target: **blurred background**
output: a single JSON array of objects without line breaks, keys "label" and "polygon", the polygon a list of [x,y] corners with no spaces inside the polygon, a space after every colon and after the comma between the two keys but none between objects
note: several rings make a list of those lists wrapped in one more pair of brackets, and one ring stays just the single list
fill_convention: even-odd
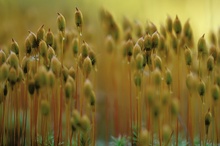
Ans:
[{"label": "blurred background", "polygon": [[86,23],[90,23],[94,28],[97,27],[98,21],[98,13],[101,7],[103,7],[110,11],[116,19],[116,20],[120,21],[125,15],[131,20],[139,19],[144,25],[147,20],[152,21],[158,27],[164,22],[168,14],[173,20],[177,14],[183,24],[187,19],[190,19],[190,22],[195,33],[195,40],[197,40],[203,33],[207,33],[211,30],[217,31],[220,24],[220,20],[218,16],[219,11],[220,1],[218,0],[120,0],[120,2],[117,0],[46,0],[0,0],[0,46],[9,42],[13,38],[18,41],[19,44],[23,44],[24,39],[28,33],[27,31],[30,30],[36,32],[39,27],[44,24],[46,29],[51,28],[52,30],[56,30],[56,22],[57,12],[62,13],[65,17],[67,21],[67,25],[69,28],[74,27],[74,20],[73,20],[75,8],[76,6],[80,8],[86,18]]}]

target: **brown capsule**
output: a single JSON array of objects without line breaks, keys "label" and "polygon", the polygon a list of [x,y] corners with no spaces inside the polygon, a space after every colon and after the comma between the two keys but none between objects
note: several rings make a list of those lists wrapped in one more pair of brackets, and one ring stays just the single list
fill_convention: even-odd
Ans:
[{"label": "brown capsule", "polygon": [[40,42],[40,41],[45,39],[45,32],[44,25],[42,25],[37,31],[37,39],[38,45]]},{"label": "brown capsule", "polygon": [[12,40],[11,47],[11,51],[13,51],[19,58],[19,46],[17,42],[13,39]]}]

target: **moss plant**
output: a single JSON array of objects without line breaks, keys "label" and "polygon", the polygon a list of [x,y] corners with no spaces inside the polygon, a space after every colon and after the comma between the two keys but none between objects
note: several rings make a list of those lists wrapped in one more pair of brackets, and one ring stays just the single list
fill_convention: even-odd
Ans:
[{"label": "moss plant", "polygon": [[[96,18],[91,20],[87,14],[83,7],[76,7],[72,15],[58,13],[54,23],[57,27],[57,31],[53,31],[54,25],[46,26],[46,22],[35,31],[28,31],[25,35],[21,34],[21,38],[25,38],[24,42],[20,44],[20,39],[15,37],[0,47],[0,145],[68,145],[87,146],[104,145],[102,141],[105,141],[105,145],[166,145],[219,145],[219,113],[220,79],[219,70],[220,60],[219,43],[220,33],[211,30],[209,40],[203,35],[199,38],[194,38],[194,30],[189,19],[182,23],[177,15],[173,18],[168,16],[163,24],[159,27],[149,20],[143,25],[140,20],[131,21],[126,15],[121,21],[114,14],[103,8],[100,12],[100,26],[93,22]],[[67,23],[70,15],[74,18],[70,27]],[[110,136],[114,137],[109,143]]]}]

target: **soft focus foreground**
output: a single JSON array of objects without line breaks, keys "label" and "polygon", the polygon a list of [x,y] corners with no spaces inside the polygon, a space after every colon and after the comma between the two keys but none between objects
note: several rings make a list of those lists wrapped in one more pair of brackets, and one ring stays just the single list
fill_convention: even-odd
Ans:
[{"label": "soft focus foreground", "polygon": [[125,6],[121,7],[114,1],[108,1],[102,5],[101,1],[68,1],[64,2],[58,1],[54,2],[34,1],[2,1],[1,2],[0,55],[0,79],[1,83],[0,92],[0,139],[1,145],[114,145],[206,145],[219,144],[219,95],[220,77],[219,73],[220,59],[220,34],[218,30],[218,23],[216,6],[219,2],[215,1],[203,2],[172,1],[166,2],[160,1],[161,6],[155,1],[142,1],[138,3],[130,0],[125,2]]}]

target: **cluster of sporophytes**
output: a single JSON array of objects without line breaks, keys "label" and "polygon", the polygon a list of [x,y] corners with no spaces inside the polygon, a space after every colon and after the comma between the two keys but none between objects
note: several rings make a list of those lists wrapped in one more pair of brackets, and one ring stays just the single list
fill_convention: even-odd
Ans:
[{"label": "cluster of sporophytes", "polygon": [[[109,138],[109,127],[113,128],[115,136],[125,135],[129,136],[130,144],[135,145],[181,145],[180,143],[185,140],[185,144],[190,145],[197,145],[219,144],[219,117],[217,116],[219,111],[219,67],[220,63],[219,36],[213,32],[206,39],[204,34],[196,41],[194,41],[193,30],[188,19],[185,23],[181,22],[177,15],[174,20],[168,16],[165,23],[161,25],[159,29],[152,22],[148,21],[144,27],[138,20],[132,22],[125,16],[121,25],[115,20],[111,13],[103,9],[100,12],[101,20],[101,24],[104,31],[105,40],[103,44],[106,48],[103,52],[105,60],[102,67],[106,70],[105,74],[111,79],[105,81],[106,101],[106,142]],[[114,124],[109,123],[109,113],[113,112]],[[111,111],[108,105],[111,105],[115,108]]]},{"label": "cluster of sporophytes", "polygon": [[[220,37],[213,32],[210,33],[209,42],[204,34],[195,43],[191,26],[189,20],[182,24],[178,17],[173,20],[168,16],[164,25],[161,25],[159,30],[152,22],[147,22],[144,27],[137,19],[133,24],[126,16],[121,23],[114,18],[112,14],[103,8],[100,12],[101,27],[96,30],[95,34],[88,34],[96,39],[86,40],[84,28],[89,26],[84,22],[82,12],[76,7],[75,14],[75,27],[67,30],[65,17],[61,13],[57,13],[57,22],[58,30],[55,34],[51,29],[46,30],[43,24],[36,33],[29,31],[22,48],[13,38],[9,47],[0,50],[0,115],[1,119],[0,134],[0,145],[70,145],[85,146],[90,145],[95,146],[98,138],[104,135],[106,145],[135,145],[139,146],[154,145],[180,145],[183,140],[185,145],[200,145],[219,144],[219,120],[218,114],[219,110],[220,62]],[[113,138],[113,142],[109,142],[110,135],[120,138]],[[99,55],[94,52],[94,45]],[[23,57],[21,51],[26,53]],[[95,96],[98,95],[98,103]],[[97,65],[97,55],[99,61]]]},{"label": "cluster of sporophytes", "polygon": [[[66,21],[63,15],[58,12],[57,19],[58,31],[55,35],[49,28],[46,32],[43,24],[38,30],[36,34],[30,31],[24,43],[24,48],[19,46],[13,38],[10,46],[6,49],[0,51],[0,83],[1,81],[0,92],[1,114],[0,145],[87,145],[95,145],[95,116],[96,96],[92,84],[90,75],[96,64],[96,56],[92,48],[82,39],[83,29],[83,16],[80,10],[76,7],[75,14],[75,24],[74,31],[70,31],[66,30]],[[68,47],[75,59],[68,60],[70,65],[67,67],[64,62],[64,54]],[[21,51],[25,51],[25,55],[21,56]]]}]

